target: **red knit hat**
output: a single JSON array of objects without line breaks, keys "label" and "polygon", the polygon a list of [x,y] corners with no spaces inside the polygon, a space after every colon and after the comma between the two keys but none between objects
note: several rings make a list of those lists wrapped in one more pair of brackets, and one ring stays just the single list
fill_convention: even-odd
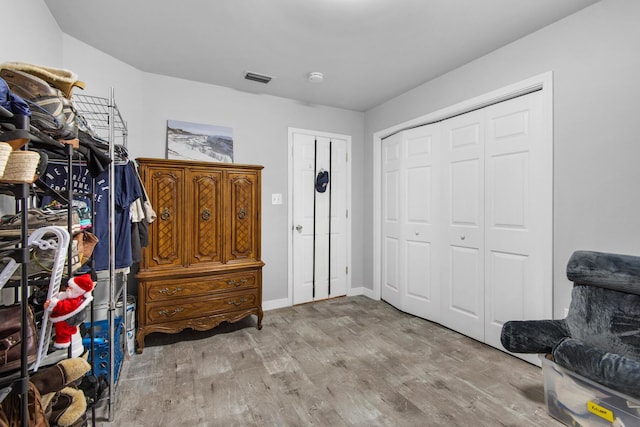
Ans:
[{"label": "red knit hat", "polygon": [[82,274],[84,275],[76,276],[69,280],[68,286],[84,292],[89,292],[93,290],[94,284],[91,278],[91,274]]}]

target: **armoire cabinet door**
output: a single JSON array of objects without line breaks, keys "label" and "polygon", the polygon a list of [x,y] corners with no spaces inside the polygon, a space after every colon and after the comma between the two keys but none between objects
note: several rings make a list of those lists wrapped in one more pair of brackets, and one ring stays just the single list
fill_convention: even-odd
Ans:
[{"label": "armoire cabinet door", "polygon": [[259,228],[260,220],[260,185],[258,173],[236,172],[230,171],[225,174],[225,183],[227,187],[225,193],[226,198],[225,203],[227,213],[224,218],[230,223],[225,225],[226,234],[225,262],[230,263],[239,262],[256,261],[260,260],[260,232]]},{"label": "armoire cabinet door", "polygon": [[190,252],[189,265],[205,263],[220,263],[222,255],[222,193],[221,189],[222,183],[222,171],[212,171],[210,167],[202,169],[191,169],[188,177],[189,187],[193,190],[186,196],[191,198],[186,207],[186,213],[190,218],[187,229],[192,230],[186,237],[191,237],[190,244]]},{"label": "armoire cabinet door", "polygon": [[185,223],[183,191],[185,175],[183,169],[151,166],[147,169],[140,170],[147,177],[144,181],[150,183],[149,194],[158,218],[149,226],[149,233],[150,247],[145,252],[145,265],[149,268],[170,268],[184,265],[185,261],[184,240],[184,227]]}]

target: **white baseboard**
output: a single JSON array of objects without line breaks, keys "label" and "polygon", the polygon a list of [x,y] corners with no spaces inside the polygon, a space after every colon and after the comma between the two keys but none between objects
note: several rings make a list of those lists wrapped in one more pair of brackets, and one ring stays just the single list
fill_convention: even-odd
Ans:
[{"label": "white baseboard", "polygon": [[[288,298],[281,298],[283,299],[278,299],[266,301],[263,301],[262,305],[263,311],[267,311],[291,306]],[[351,288],[346,296],[353,296],[362,295],[374,300],[379,300],[379,298],[375,298],[374,295],[373,290],[363,287],[359,287],[355,288]]]},{"label": "white baseboard", "polygon": [[348,296],[351,296],[362,295],[374,300],[378,300],[380,298],[376,298],[375,299],[373,290],[365,287],[359,287],[355,288],[351,288],[348,293]]},{"label": "white baseboard", "polygon": [[263,311],[267,311],[276,309],[280,308],[289,307],[290,305],[288,298],[284,298],[280,299],[267,301],[263,301],[262,305]]}]

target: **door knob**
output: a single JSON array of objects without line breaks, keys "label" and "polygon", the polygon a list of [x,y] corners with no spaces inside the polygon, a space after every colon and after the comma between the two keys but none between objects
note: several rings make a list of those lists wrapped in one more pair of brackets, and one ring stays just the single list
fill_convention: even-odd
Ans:
[{"label": "door knob", "polygon": [[303,226],[299,225],[298,225],[294,228],[299,232],[301,232],[303,228]]},{"label": "door knob", "polygon": [[463,234],[461,234],[460,237],[461,240],[465,240],[466,236]]}]

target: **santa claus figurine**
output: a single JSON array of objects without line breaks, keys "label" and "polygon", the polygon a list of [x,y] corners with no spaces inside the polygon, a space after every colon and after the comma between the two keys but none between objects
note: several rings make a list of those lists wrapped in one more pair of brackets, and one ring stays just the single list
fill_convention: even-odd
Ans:
[{"label": "santa claus figurine", "polygon": [[78,332],[77,326],[79,323],[76,316],[84,310],[93,298],[91,293],[94,288],[94,284],[90,274],[84,274],[71,278],[68,282],[67,287],[64,292],[59,292],[49,300],[45,301],[44,308],[50,311],[50,321],[54,323],[55,331],[55,335],[54,348],[68,348],[72,340],[72,336]]}]

